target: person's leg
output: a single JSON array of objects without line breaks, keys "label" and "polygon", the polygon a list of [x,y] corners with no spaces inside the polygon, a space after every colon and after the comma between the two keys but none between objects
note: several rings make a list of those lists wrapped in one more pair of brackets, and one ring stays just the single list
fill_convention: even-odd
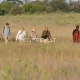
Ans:
[{"label": "person's leg", "polygon": [[3,37],[5,41],[6,44],[8,41],[8,37],[7,39],[4,35]]}]

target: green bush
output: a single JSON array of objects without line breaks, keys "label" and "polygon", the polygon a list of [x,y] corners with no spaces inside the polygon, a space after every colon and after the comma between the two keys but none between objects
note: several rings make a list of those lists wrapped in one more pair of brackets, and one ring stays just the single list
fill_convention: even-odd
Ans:
[{"label": "green bush", "polygon": [[0,15],[4,15],[5,14],[5,10],[1,9],[0,10]]},{"label": "green bush", "polygon": [[29,12],[27,13],[31,13],[42,12],[46,10],[46,7],[40,4],[28,3],[30,4],[27,4],[23,5],[23,8],[26,13]]},{"label": "green bush", "polygon": [[0,6],[1,9],[4,14],[8,14],[8,13],[11,9],[13,6],[13,4],[9,2],[3,2],[5,3],[1,3]]},{"label": "green bush", "polygon": [[8,2],[4,2],[0,4],[0,15],[4,15],[9,13],[10,15],[14,15],[26,13],[32,13],[30,14],[37,13],[41,13],[45,12],[49,13],[59,11],[63,12],[67,12],[71,11],[78,12],[80,13],[80,3],[74,2],[70,4],[66,3],[65,0],[54,0],[52,1],[48,3],[47,4],[44,0],[43,2],[38,1],[30,3],[25,3],[27,4],[22,5],[22,8],[19,4]]},{"label": "green bush", "polygon": [[68,4],[67,4],[64,2],[59,1],[55,1],[51,3],[50,4],[54,12],[55,11],[60,10],[64,12],[68,12],[69,10]]},{"label": "green bush", "polygon": [[15,15],[24,13],[23,12],[22,7],[21,7],[18,5],[14,5],[10,11],[9,12],[10,15]]}]

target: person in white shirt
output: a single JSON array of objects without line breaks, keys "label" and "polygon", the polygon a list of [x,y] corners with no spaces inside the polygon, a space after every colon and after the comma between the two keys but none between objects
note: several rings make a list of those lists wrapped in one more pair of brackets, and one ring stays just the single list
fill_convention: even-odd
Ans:
[{"label": "person in white shirt", "polygon": [[17,35],[16,36],[16,41],[25,41],[26,32],[23,26],[22,29],[18,31]]}]

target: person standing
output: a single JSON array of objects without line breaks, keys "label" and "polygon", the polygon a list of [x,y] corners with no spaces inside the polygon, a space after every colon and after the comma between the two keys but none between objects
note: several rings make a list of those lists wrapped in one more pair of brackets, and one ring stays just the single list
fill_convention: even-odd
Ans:
[{"label": "person standing", "polygon": [[7,43],[10,36],[10,30],[9,23],[5,23],[7,24],[2,28],[2,34],[5,41],[5,43]]},{"label": "person standing", "polygon": [[79,26],[77,24],[76,29],[74,29],[72,33],[73,37],[73,42],[79,42]]}]

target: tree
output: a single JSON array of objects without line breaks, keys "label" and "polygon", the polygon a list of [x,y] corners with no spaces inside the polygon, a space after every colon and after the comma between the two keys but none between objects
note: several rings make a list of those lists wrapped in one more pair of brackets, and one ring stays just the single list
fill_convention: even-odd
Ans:
[{"label": "tree", "polygon": [[17,5],[12,6],[14,7],[9,11],[9,14],[13,15],[22,14],[23,12],[22,7],[20,7],[20,6],[16,4]]},{"label": "tree", "polygon": [[7,14],[13,6],[13,4],[9,2],[4,2],[0,4],[1,11],[2,10],[4,10],[5,14]]},{"label": "tree", "polygon": [[50,4],[53,10],[54,11],[58,11],[59,10],[65,12],[69,11],[68,5],[65,3],[65,0],[56,0],[50,3]]},{"label": "tree", "polygon": [[44,0],[45,3],[48,4],[49,0]]}]

